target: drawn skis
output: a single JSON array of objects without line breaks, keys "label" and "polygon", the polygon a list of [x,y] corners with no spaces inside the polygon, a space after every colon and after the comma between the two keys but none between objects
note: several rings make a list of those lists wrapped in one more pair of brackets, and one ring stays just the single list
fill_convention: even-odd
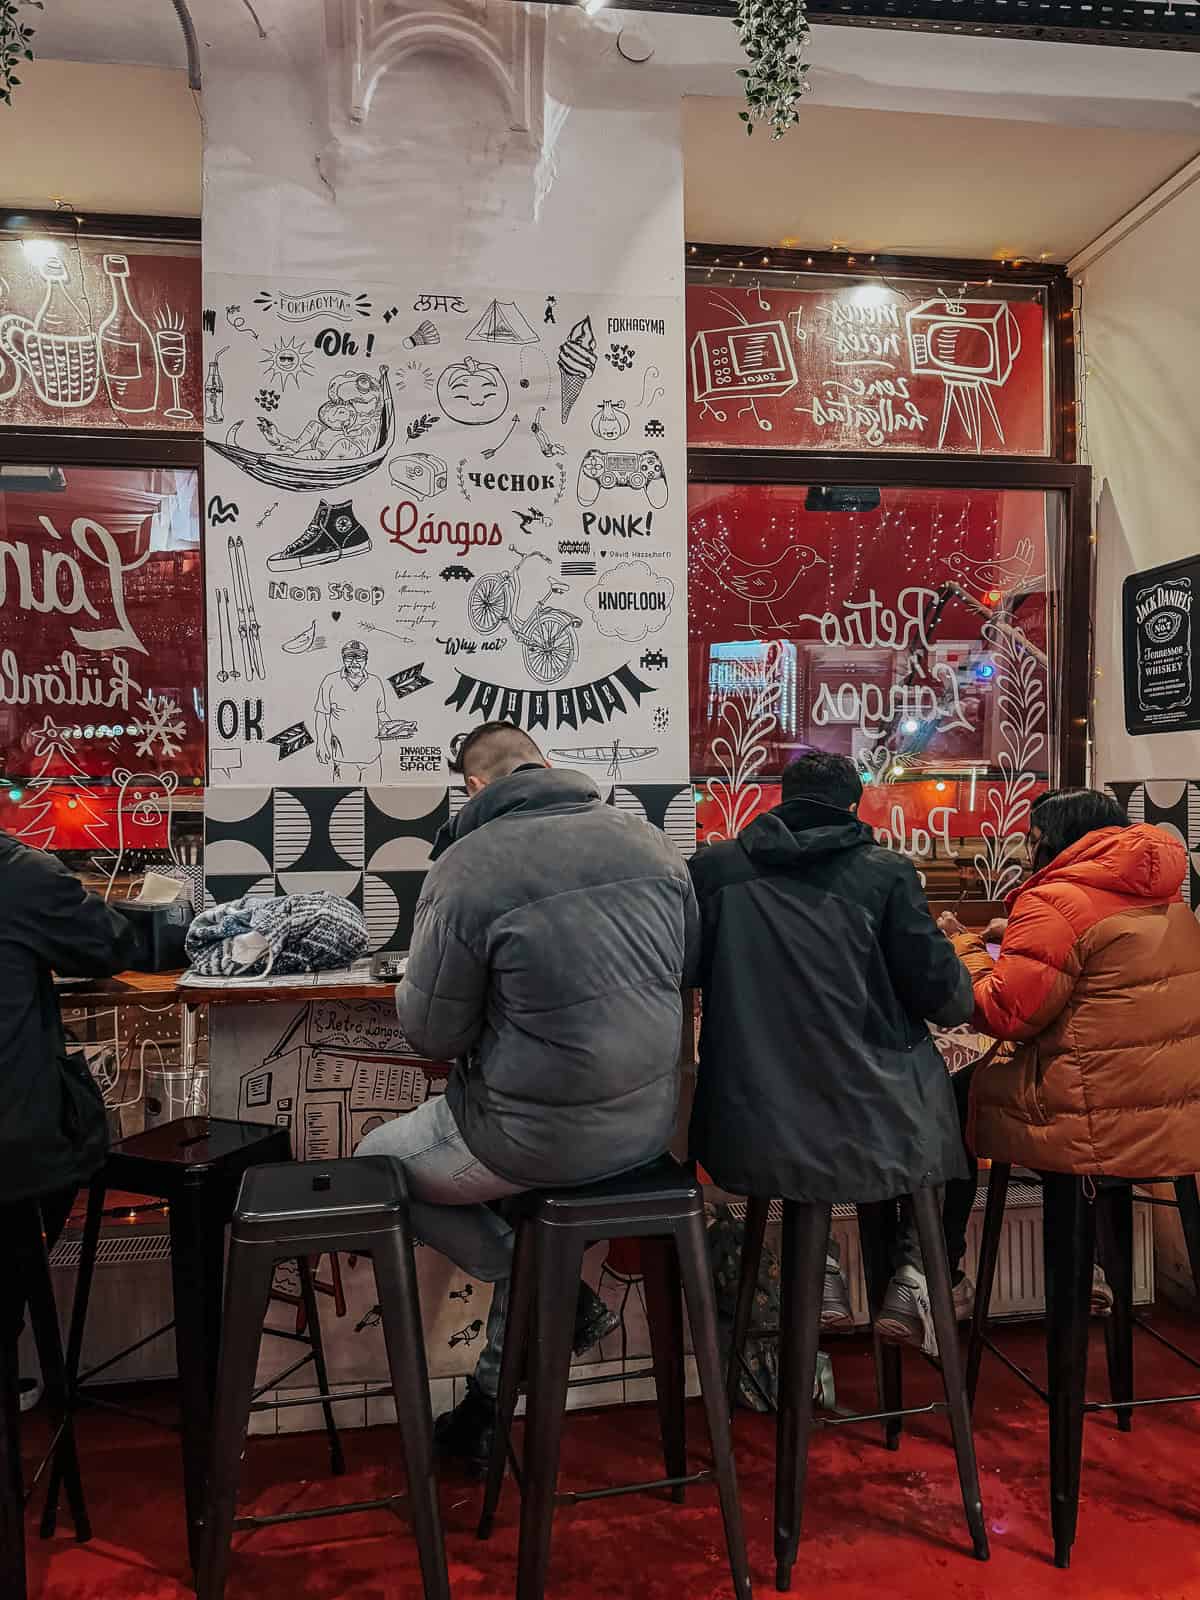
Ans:
[{"label": "drawn skis", "polygon": [[239,678],[233,641],[229,590],[217,589],[216,595],[219,653],[218,681],[222,683]]},{"label": "drawn skis", "polygon": [[[232,575],[237,623],[246,675],[249,680],[265,680],[266,676],[261,644],[261,628],[257,617],[243,538],[231,536],[227,541]],[[228,594],[226,604],[228,617]]]}]

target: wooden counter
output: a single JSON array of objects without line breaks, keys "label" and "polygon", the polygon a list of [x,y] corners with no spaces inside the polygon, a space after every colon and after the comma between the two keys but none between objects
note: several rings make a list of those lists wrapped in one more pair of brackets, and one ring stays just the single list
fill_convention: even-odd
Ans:
[{"label": "wooden counter", "polygon": [[320,982],[320,975],[298,975],[294,983],[241,981],[227,985],[181,984],[182,972],[151,974],[127,971],[110,978],[59,982],[57,986],[61,1004],[66,1007],[183,1004],[188,1006],[259,1005],[330,999],[388,1001],[396,984],[369,980],[353,983]]}]

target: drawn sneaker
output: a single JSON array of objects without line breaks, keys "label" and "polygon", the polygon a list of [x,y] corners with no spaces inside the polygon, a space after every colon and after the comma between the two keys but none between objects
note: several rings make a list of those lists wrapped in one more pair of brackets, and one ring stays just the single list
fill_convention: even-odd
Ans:
[{"label": "drawn sneaker", "polygon": [[355,514],[351,501],[332,506],[321,500],[305,531],[283,549],[268,558],[266,564],[269,571],[293,571],[320,564],[326,564],[370,551],[372,547],[370,536]]},{"label": "drawn sneaker", "polygon": [[826,1255],[820,1323],[821,1332],[853,1332],[854,1324],[847,1283],[842,1272],[838,1255],[831,1252]]}]

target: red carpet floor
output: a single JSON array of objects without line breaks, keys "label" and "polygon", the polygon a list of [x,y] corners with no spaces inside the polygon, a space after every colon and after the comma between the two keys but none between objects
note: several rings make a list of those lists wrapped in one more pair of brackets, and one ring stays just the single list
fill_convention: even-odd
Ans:
[{"label": "red carpet floor", "polygon": [[[1046,1418],[1040,1404],[995,1362],[987,1362],[977,1419],[977,1442],[993,1556],[986,1566],[969,1557],[946,1424],[941,1418],[913,1418],[898,1455],[885,1452],[875,1428],[820,1430],[812,1450],[805,1532],[793,1593],[844,1600],[898,1600],[1087,1599],[1200,1600],[1200,1406],[1144,1411],[1126,1436],[1104,1415],[1087,1421],[1080,1530],[1072,1570],[1059,1573],[1049,1561]],[[46,1546],[30,1527],[31,1600],[185,1600],[192,1592],[185,1566],[177,1444],[170,1434],[91,1413],[81,1423],[85,1478],[96,1537],[80,1547],[62,1535]],[[730,1593],[714,1494],[702,1486],[682,1508],[655,1497],[632,1497],[559,1511],[547,1600],[721,1600]],[[421,1590],[407,1528],[387,1515],[361,1515],[238,1536],[226,1600],[418,1600]],[[347,1434],[348,1476],[331,1483],[320,1436],[250,1441],[244,1474],[244,1505],[264,1513],[340,1497],[358,1499],[388,1492],[401,1480],[393,1428]],[[653,1476],[658,1470],[654,1410],[632,1408],[569,1417],[565,1431],[564,1481],[580,1488]],[[441,1495],[455,1600],[511,1596],[515,1579],[516,1489],[507,1484],[497,1533],[486,1546],[474,1538],[478,1486],[447,1476]],[[738,1466],[757,1594],[773,1593],[772,1521],[773,1421],[741,1413],[737,1423]],[[866,1408],[873,1402],[868,1347],[856,1340],[832,1344],[840,1404]],[[1140,1337],[1138,1383],[1143,1395],[1193,1390],[1193,1373]],[[1041,1370],[1040,1331],[1030,1327],[1002,1335],[1011,1355]],[[914,1357],[906,1367],[909,1404],[934,1398],[937,1377]],[[1095,1339],[1089,1393],[1103,1399],[1102,1341]],[[1161,1320],[1185,1346],[1200,1339],[1181,1317]],[[703,1438],[703,1418],[692,1408],[693,1436]]]}]

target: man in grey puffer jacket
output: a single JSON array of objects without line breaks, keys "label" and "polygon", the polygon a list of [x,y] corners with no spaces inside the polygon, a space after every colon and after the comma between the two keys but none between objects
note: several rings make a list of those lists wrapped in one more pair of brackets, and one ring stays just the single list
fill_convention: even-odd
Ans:
[{"label": "man in grey puffer jacket", "polygon": [[[490,1444],[513,1244],[512,1231],[488,1203],[529,1189],[587,1183],[637,1167],[662,1154],[675,1131],[683,985],[691,980],[700,942],[698,913],[686,866],[664,833],[605,804],[592,780],[576,772],[551,770],[532,739],[509,723],[487,723],[466,735],[451,766],[463,774],[471,799],[439,836],[418,905],[409,962],[396,999],[401,1024],[411,1044],[432,1060],[456,1060],[445,1094],[369,1134],[356,1153],[391,1156],[404,1166],[416,1234],[477,1278],[495,1284],[485,1343],[466,1400],[437,1422],[440,1452],[482,1470]],[[574,1346],[580,1354],[617,1323],[591,1291],[581,1287]]]}]

